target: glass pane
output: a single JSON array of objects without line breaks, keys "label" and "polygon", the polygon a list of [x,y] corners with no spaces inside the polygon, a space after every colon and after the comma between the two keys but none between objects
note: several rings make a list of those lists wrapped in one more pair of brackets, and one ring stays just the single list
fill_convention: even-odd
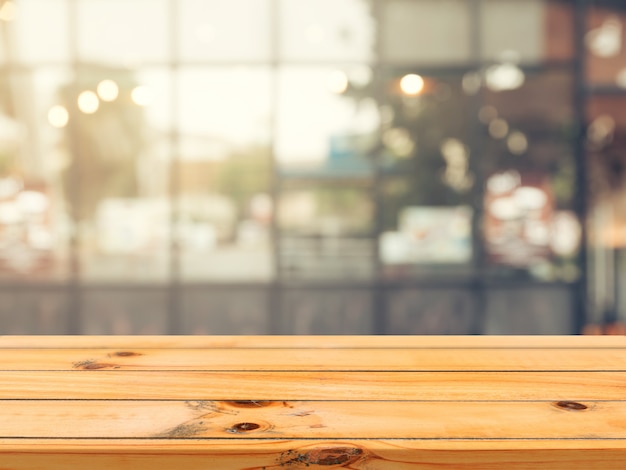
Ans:
[{"label": "glass pane", "polygon": [[330,60],[367,61],[373,58],[376,29],[371,11],[371,3],[366,0],[280,0],[280,50],[282,59],[299,61],[308,60]]},{"label": "glass pane", "polygon": [[64,129],[67,124],[67,108],[59,106],[61,90],[71,78],[67,69],[42,69],[32,74],[0,74],[0,119],[2,123],[2,137],[0,145],[0,278],[16,278],[26,280],[66,278],[68,262],[67,243],[71,227],[67,204],[63,192],[62,175],[67,162],[67,151],[64,139]]},{"label": "glass pane", "polygon": [[69,308],[66,292],[45,289],[31,290],[5,290],[0,291],[0,328],[5,335],[50,335],[69,334],[67,313]]},{"label": "glass pane", "polygon": [[481,46],[484,59],[507,62],[540,62],[546,60],[565,60],[573,57],[574,35],[573,28],[574,20],[572,4],[558,0],[482,0],[482,42]]},{"label": "glass pane", "polygon": [[525,335],[567,335],[573,333],[572,318],[573,306],[571,290],[567,288],[525,288],[518,287],[509,289],[489,289],[487,293],[486,322],[484,328],[484,334],[500,335],[504,334]]},{"label": "glass pane", "polygon": [[624,155],[624,145],[626,145],[626,95],[596,95],[588,101],[587,131],[588,175],[590,209],[587,228],[589,237],[589,257],[588,264],[590,271],[589,281],[593,298],[594,315],[599,319],[605,315],[615,315],[622,313],[620,301],[620,283],[623,283],[623,260],[620,267],[620,254],[626,246],[626,187],[624,183],[626,176],[626,159]]},{"label": "glass pane", "polygon": [[382,23],[380,27],[383,55],[385,61],[418,63],[423,64],[461,63],[471,60],[470,24],[470,2],[463,0],[386,0],[379,3],[382,9]]},{"label": "glass pane", "polygon": [[384,186],[384,203],[383,207],[384,229],[379,241],[383,273],[385,277],[392,279],[417,276],[431,279],[440,276],[469,275],[472,271],[473,248],[472,243],[472,227],[473,209],[470,205],[447,206],[425,206],[420,204],[412,191],[413,183],[410,179],[394,179],[386,182]]},{"label": "glass pane", "polygon": [[182,250],[182,277],[187,280],[268,280],[273,272],[270,248],[270,230],[273,211],[270,194],[271,162],[269,140],[271,75],[266,68],[254,69],[239,68],[235,69],[183,69],[179,78],[180,185],[182,194],[179,202],[180,218],[178,229]]},{"label": "glass pane", "polygon": [[84,290],[81,299],[81,334],[94,335],[132,335],[136,334],[155,335],[167,334],[167,318],[168,290],[136,290],[128,289],[120,290],[112,289],[108,290],[99,289],[97,290]]},{"label": "glass pane", "polygon": [[309,185],[293,182],[284,188],[281,196],[279,210],[279,225],[281,233],[280,246],[280,262],[283,276],[285,280],[309,279],[322,281],[332,279],[367,279],[373,275],[373,249],[371,236],[373,228],[373,206],[370,186],[356,186],[352,184],[322,185]]},{"label": "glass pane", "polygon": [[372,173],[372,159],[370,155],[377,141],[376,137],[380,123],[379,111],[375,101],[367,97],[354,97],[346,93],[349,87],[363,88],[372,81],[370,68],[353,66],[344,68],[308,67],[283,67],[279,72],[278,109],[275,152],[281,172],[290,175],[345,176],[364,176]]},{"label": "glass pane", "polygon": [[281,324],[288,325],[288,330],[281,333],[309,335],[357,335],[373,333],[373,318],[372,295],[368,290],[348,289],[325,289],[323,290],[287,290],[282,293],[282,315]]},{"label": "glass pane", "polygon": [[183,60],[270,60],[270,39],[271,35],[270,8],[268,0],[232,0],[225,2],[221,0],[182,0],[176,2],[180,9],[179,20],[180,42],[180,55]]},{"label": "glass pane", "polygon": [[70,154],[64,177],[65,190],[73,204],[73,210],[80,228],[82,275],[86,281],[163,281],[168,278],[169,218],[169,202],[167,198],[169,181],[169,153],[168,110],[170,92],[168,71],[164,69],[144,69],[138,73],[104,67],[83,67],[77,80],[64,89],[64,102],[70,112],[67,140]]},{"label": "glass pane", "polygon": [[169,12],[167,0],[78,0],[78,49],[80,58],[85,61],[103,64],[121,65],[126,67],[139,65],[143,62],[163,61],[170,57],[169,21],[168,16]]},{"label": "glass pane", "polygon": [[557,71],[535,74],[524,72],[521,83],[516,89],[498,90],[487,86],[485,93],[485,105],[479,113],[485,135],[483,169],[486,178],[483,226],[485,236],[487,259],[498,275],[516,275],[548,281],[558,280],[571,282],[578,278],[579,270],[576,261],[580,240],[580,223],[572,211],[575,188],[575,165],[573,153],[573,141],[575,121],[572,108],[572,78],[568,73]]},{"label": "glass pane", "polygon": [[[10,28],[8,37],[13,45],[11,51],[18,62],[32,63],[51,62],[69,62],[70,58],[69,29],[69,9],[67,0],[21,0],[16,4],[15,13],[15,21],[4,24]],[[0,16],[5,20],[8,9],[7,4],[12,4],[8,0],[0,11]],[[3,36],[6,42],[7,36]]]},{"label": "glass pane", "polygon": [[587,32],[584,39],[587,53],[585,59],[587,70],[587,80],[594,85],[616,85],[626,89],[626,48],[624,44],[624,29],[626,25],[626,13],[621,5],[617,6],[615,2],[597,0],[592,3],[596,6],[589,9],[587,20]]},{"label": "glass pane", "polygon": [[474,128],[472,94],[477,90],[465,91],[467,79],[458,75],[444,76],[424,76],[397,70],[388,70],[385,74],[385,79],[380,85],[383,96],[379,103],[381,115],[381,132],[376,135],[378,163],[386,174],[410,174],[415,178],[416,190],[432,204],[449,204],[463,199],[472,186],[474,178],[469,167]]},{"label": "glass pane", "polygon": [[395,290],[387,292],[387,315],[389,319],[387,334],[431,334],[440,335],[445,334],[460,335],[475,334],[477,324],[476,301],[471,291],[464,289],[432,289],[430,290]]},{"label": "glass pane", "polygon": [[279,332],[269,332],[268,327],[268,289],[252,289],[240,287],[214,289],[186,287],[183,291],[182,298],[182,328],[183,334],[240,335],[255,335],[272,333],[276,334]]}]

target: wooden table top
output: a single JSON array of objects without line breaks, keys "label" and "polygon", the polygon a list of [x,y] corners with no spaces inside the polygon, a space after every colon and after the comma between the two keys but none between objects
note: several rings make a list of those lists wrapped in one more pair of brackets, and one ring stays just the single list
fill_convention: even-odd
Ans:
[{"label": "wooden table top", "polygon": [[0,469],[171,469],[178,470],[239,469],[247,470],[341,468],[367,470],[390,469],[525,469],[529,468],[572,469],[626,468],[626,337],[463,337],[377,336],[338,337],[285,336],[149,337],[57,336],[0,337]]}]

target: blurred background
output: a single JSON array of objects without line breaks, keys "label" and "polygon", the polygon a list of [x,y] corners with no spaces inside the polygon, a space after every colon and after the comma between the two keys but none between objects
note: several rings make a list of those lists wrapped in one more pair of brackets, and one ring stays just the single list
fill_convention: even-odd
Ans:
[{"label": "blurred background", "polygon": [[617,0],[0,0],[0,334],[575,334],[587,324],[613,323],[626,315],[626,4]]}]

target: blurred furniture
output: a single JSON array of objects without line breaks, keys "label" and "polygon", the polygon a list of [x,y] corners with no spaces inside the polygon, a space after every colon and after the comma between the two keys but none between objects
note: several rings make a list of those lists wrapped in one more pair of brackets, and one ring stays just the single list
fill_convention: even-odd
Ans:
[{"label": "blurred furniture", "polygon": [[349,468],[353,469],[438,468],[500,468],[515,469],[626,468],[626,337],[505,337],[341,336],[101,337],[32,337],[0,336],[0,467],[18,470],[85,468],[94,469],[252,469]]}]

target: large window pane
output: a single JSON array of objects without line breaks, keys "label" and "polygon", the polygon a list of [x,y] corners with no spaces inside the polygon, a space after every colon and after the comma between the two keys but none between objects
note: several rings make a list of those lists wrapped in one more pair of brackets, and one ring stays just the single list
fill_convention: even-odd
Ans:
[{"label": "large window pane", "polygon": [[372,172],[372,152],[376,143],[380,117],[377,103],[371,98],[356,99],[346,93],[350,87],[364,88],[372,81],[371,70],[365,66],[335,67],[284,67],[280,69],[275,152],[281,172],[285,174],[307,174],[323,176],[362,176]]},{"label": "large window pane", "polygon": [[179,76],[179,131],[180,135],[179,170],[181,194],[179,203],[180,221],[177,228],[182,250],[182,275],[185,280],[268,280],[273,272],[270,250],[270,230],[273,211],[270,194],[271,160],[269,149],[270,102],[270,73],[266,68],[216,69],[184,69]]},{"label": "large window pane", "polygon": [[371,237],[373,228],[373,205],[371,195],[371,189],[368,184],[356,185],[354,182],[316,185],[293,182],[283,188],[279,204],[280,250],[281,272],[285,281],[308,280],[326,281],[336,279],[367,279],[373,275],[373,250]]},{"label": "large window pane", "polygon": [[170,89],[168,71],[163,69],[144,69],[140,72],[104,67],[85,67],[80,70],[79,79],[65,90],[65,99],[70,111],[70,123],[68,127],[68,142],[70,158],[64,177],[65,186],[80,230],[82,278],[88,281],[122,281],[155,282],[168,280],[169,274],[169,206],[168,195],[170,145],[168,139],[168,125]]},{"label": "large window pane", "polygon": [[626,88],[626,48],[624,40],[624,29],[626,25],[626,14],[622,5],[618,5],[613,1],[596,0],[591,4],[595,6],[589,9],[587,19],[587,31],[585,35],[587,78],[592,85],[615,86]]},{"label": "large window pane", "polygon": [[0,107],[0,118],[2,122],[2,137],[0,145],[0,277],[28,280],[45,279],[64,279],[67,275],[68,257],[67,242],[71,227],[66,199],[63,193],[62,175],[67,163],[67,152],[64,139],[64,130],[68,123],[67,107],[62,106],[60,100],[61,90],[72,77],[67,69],[41,69],[34,73],[0,74],[0,85],[2,92]]},{"label": "large window pane", "polygon": [[[69,5],[67,0],[20,0],[16,4],[14,21],[4,23],[3,27],[9,28],[12,48],[10,49],[13,59],[19,62],[34,64],[50,62],[69,62],[70,58]],[[5,16],[7,11],[8,7],[4,6]],[[7,36],[3,36],[6,41]]]},{"label": "large window pane", "polygon": [[85,61],[125,66],[135,66],[144,62],[163,61],[171,57],[169,46],[170,42],[168,34],[170,30],[168,18],[169,12],[167,0],[78,0],[78,49],[80,58]]},{"label": "large window pane", "polygon": [[376,30],[371,13],[371,2],[364,0],[279,0],[280,16],[280,59],[299,61],[313,60],[369,61],[373,56],[375,46]]},{"label": "large window pane", "polygon": [[[472,193],[476,178],[471,167],[473,138],[472,96],[464,90],[462,77],[458,75],[442,76],[422,76],[411,73],[390,70],[386,75],[381,111],[384,116],[379,139],[378,163],[384,176],[379,186],[382,204],[381,215],[383,232],[379,242],[384,275],[392,278],[419,275],[423,276],[465,274],[470,272],[472,257]],[[421,87],[411,89],[412,80]]]},{"label": "large window pane", "polygon": [[382,42],[383,57],[386,61],[406,63],[427,64],[456,64],[471,61],[470,18],[470,2],[463,0],[386,0],[380,2],[382,13],[381,35],[378,36]]},{"label": "large window pane", "polygon": [[573,23],[574,19],[572,3],[559,0],[482,0],[481,15],[482,57],[488,60],[532,63],[547,60],[563,60],[572,58],[574,41],[573,32]]},{"label": "large window pane", "polygon": [[537,74],[520,71],[523,82],[513,89],[500,90],[488,86],[485,93],[486,106],[480,110],[479,117],[484,127],[485,151],[482,161],[485,178],[485,211],[483,221],[487,261],[499,275],[516,275],[550,281],[554,280],[573,281],[578,278],[579,270],[576,261],[580,238],[580,223],[574,214],[575,166],[573,153],[574,119],[571,101],[573,85],[571,75],[561,71],[554,71]]},{"label": "large window pane", "polygon": [[466,193],[472,188],[474,175],[470,171],[471,148],[474,135],[473,96],[479,89],[468,86],[467,82],[476,79],[471,71],[464,76],[458,74],[420,75],[409,69],[392,69],[385,71],[384,80],[377,84],[379,89],[371,94],[380,96],[378,103],[381,115],[381,128],[377,136],[377,153],[378,163],[385,174],[409,174],[415,178],[415,191],[419,191],[424,202],[439,204],[451,204],[464,198]]},{"label": "large window pane", "polygon": [[615,315],[624,311],[621,295],[624,273],[624,259],[623,252],[626,245],[626,159],[625,155],[626,143],[626,95],[598,95],[589,100],[587,123],[588,177],[591,212],[588,219],[590,283],[594,315],[598,317],[605,315]]},{"label": "large window pane", "polygon": [[181,59],[190,61],[203,60],[224,60],[228,61],[247,60],[270,60],[270,33],[272,26],[270,20],[270,8],[268,0],[181,0],[176,2],[179,9],[180,53]]}]

